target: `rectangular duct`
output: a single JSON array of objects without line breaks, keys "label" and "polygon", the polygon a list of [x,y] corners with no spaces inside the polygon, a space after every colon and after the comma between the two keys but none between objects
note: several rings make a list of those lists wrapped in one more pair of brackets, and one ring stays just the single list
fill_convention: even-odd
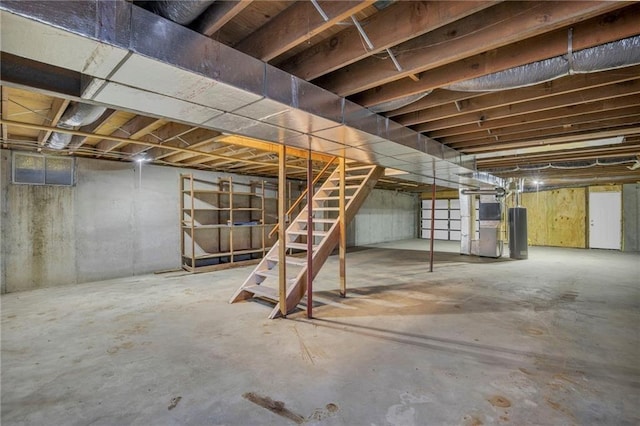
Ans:
[{"label": "rectangular duct", "polygon": [[[79,73],[84,77],[96,79],[80,97],[85,101],[93,101],[144,114],[164,117],[186,123],[249,136],[277,143],[312,146],[325,152],[344,154],[350,159],[368,162],[409,172],[407,179],[429,182],[432,176],[447,186],[490,184],[500,180],[492,176],[478,174],[467,168],[472,162],[462,160],[460,153],[356,104],[209,38],[138,7],[128,2],[87,0],[82,2],[6,1],[0,3],[2,52]],[[20,85],[24,83],[8,80],[3,74],[1,82]]]}]

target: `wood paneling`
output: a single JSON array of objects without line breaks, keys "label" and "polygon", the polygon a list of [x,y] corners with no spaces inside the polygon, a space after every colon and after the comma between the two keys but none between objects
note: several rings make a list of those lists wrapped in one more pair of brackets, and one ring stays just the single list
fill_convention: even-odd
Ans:
[{"label": "wood paneling", "polygon": [[566,247],[586,248],[586,188],[566,188],[553,190],[527,193],[522,194],[522,205],[528,209],[528,236],[531,245]]},{"label": "wood paneling", "polygon": [[589,192],[622,192],[622,185],[604,185],[600,186],[593,186],[589,187]]}]

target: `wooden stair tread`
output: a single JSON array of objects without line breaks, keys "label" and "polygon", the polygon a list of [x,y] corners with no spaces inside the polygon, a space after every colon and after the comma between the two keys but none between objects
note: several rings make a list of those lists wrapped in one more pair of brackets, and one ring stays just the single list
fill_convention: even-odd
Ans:
[{"label": "wooden stair tread", "polygon": [[[322,206],[324,207],[315,207],[314,206],[313,211],[339,211],[339,207],[326,207]],[[305,206],[304,210],[306,211],[307,209]]]},{"label": "wooden stair tread", "polygon": [[[312,223],[332,223],[330,224],[337,222],[337,218],[314,218]],[[302,217],[304,218],[296,218],[295,221],[298,222],[307,222],[307,217]]]},{"label": "wooden stair tread", "polygon": [[[294,230],[292,231],[287,231],[288,234],[301,235],[305,236],[308,235],[307,230]],[[323,231],[313,230],[313,236],[322,236],[327,235],[327,231]]]},{"label": "wooden stair tread", "polygon": [[348,172],[350,171],[367,170],[371,170],[377,166],[373,165],[366,165],[364,166],[346,167],[346,171]]},{"label": "wooden stair tread", "polygon": [[279,294],[278,289],[262,285],[254,285],[250,286],[243,287],[243,290],[251,293],[255,295],[255,296],[267,298],[276,302],[280,301],[279,300]]},{"label": "wooden stair tread", "polygon": [[[321,190],[331,190],[331,191],[335,190],[339,190],[341,188],[338,186],[324,186],[319,189]],[[356,189],[360,188],[362,186],[358,185],[345,185],[345,190]]]},{"label": "wooden stair tread", "polygon": [[[340,200],[340,197],[338,196],[317,196],[312,199],[315,201],[323,201]],[[347,196],[345,196],[345,199],[349,199],[353,198],[352,194]]]},{"label": "wooden stair tread", "polygon": [[[286,256],[285,261],[288,264],[298,266],[306,266],[306,259],[296,257],[292,256]],[[277,256],[275,257],[267,257],[267,261],[268,260],[272,262],[279,262],[279,258]]]},{"label": "wooden stair tread", "polygon": [[[363,175],[359,175],[345,176],[345,181],[348,180],[359,180],[367,178],[367,174],[361,174]],[[340,180],[340,176],[333,176],[326,179],[329,181],[338,181]]]},{"label": "wooden stair tread", "polygon": [[[303,250],[307,250],[307,248],[308,248],[306,243],[299,243],[291,242],[287,242],[286,248],[293,248]],[[318,246],[319,245],[313,245],[313,249],[315,250]]]},{"label": "wooden stair tread", "polygon": [[[254,274],[259,275],[267,278],[271,277],[272,278],[279,279],[279,274],[277,270],[272,269],[269,269],[265,270],[256,270]],[[293,278],[289,278],[286,282],[290,283],[295,279]]]}]

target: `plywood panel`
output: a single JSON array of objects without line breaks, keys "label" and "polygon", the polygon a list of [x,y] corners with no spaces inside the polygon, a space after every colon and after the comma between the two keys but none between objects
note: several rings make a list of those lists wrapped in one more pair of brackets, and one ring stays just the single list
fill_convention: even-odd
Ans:
[{"label": "plywood panel", "polygon": [[[446,190],[444,191],[436,191],[436,199],[458,199],[459,197],[459,192],[456,190]],[[430,200],[432,194],[429,190],[429,192],[423,192],[421,196],[422,199],[425,200],[427,199]]]},{"label": "plywood panel", "polygon": [[522,205],[528,209],[528,235],[531,245],[537,245],[582,248],[586,247],[586,188],[567,188],[563,189],[522,194]]},{"label": "plywood panel", "polygon": [[589,192],[621,192],[622,190],[622,186],[620,185],[608,185],[604,186],[590,186],[589,188]]}]

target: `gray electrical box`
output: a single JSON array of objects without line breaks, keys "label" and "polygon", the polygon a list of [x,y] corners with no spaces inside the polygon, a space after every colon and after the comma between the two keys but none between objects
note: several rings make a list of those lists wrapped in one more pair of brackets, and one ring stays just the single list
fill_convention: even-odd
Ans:
[{"label": "gray electrical box", "polygon": [[526,208],[520,207],[508,208],[509,243],[510,258],[515,259],[528,259],[528,244],[527,221],[527,213]]}]

